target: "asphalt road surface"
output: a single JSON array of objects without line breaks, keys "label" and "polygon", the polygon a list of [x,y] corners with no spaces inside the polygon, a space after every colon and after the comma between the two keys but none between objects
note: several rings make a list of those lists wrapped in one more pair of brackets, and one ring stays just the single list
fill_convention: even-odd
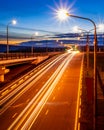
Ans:
[{"label": "asphalt road surface", "polygon": [[39,116],[32,126],[31,129],[32,130],[74,130],[75,126],[75,119],[76,111],[76,107],[78,92],[78,87],[80,72],[81,62],[82,56],[81,54],[77,54],[68,65],[62,77],[56,86],[53,93],[52,94],[46,104],[44,108],[41,112]]},{"label": "asphalt road surface", "polygon": [[[25,130],[29,129],[34,130],[74,130],[75,126],[76,111],[77,101],[79,83],[80,75],[81,63],[82,59],[82,54],[78,53],[74,53],[70,54],[65,54],[59,57],[55,62],[55,63],[50,64],[45,70],[45,72],[36,76],[34,80],[23,86],[26,82],[25,80],[24,84],[19,85],[24,87],[9,99],[10,103],[8,103],[8,101],[3,104],[2,109],[6,109],[5,110],[0,116],[0,130],[7,130],[5,129],[12,130]],[[9,105],[4,105],[7,104]]]}]

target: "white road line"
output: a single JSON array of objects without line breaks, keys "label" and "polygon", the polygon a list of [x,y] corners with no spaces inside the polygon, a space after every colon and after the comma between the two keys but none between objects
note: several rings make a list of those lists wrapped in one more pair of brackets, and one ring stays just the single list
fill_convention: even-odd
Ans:
[{"label": "white road line", "polygon": [[9,90],[8,89],[2,93],[3,96],[8,93]]},{"label": "white road line", "polygon": [[27,98],[26,103],[28,103],[30,99],[28,99]]},{"label": "white road line", "polygon": [[11,117],[14,118],[15,118],[18,113],[16,113]]},{"label": "white road line", "polygon": [[[83,62],[83,57],[82,59],[80,72],[79,83],[78,88],[78,92],[77,103],[76,110],[75,121],[74,130],[81,130],[77,128],[79,128],[79,126],[80,123],[78,123],[79,114],[79,110],[80,96],[80,92],[82,85],[82,76]],[[81,111],[80,110],[80,112],[81,112]]]},{"label": "white road line", "polygon": [[81,115],[81,108],[79,108],[79,114],[78,116],[80,119]]},{"label": "white road line", "polygon": [[47,109],[47,112],[46,110],[45,114],[46,116],[49,112],[49,109]]}]

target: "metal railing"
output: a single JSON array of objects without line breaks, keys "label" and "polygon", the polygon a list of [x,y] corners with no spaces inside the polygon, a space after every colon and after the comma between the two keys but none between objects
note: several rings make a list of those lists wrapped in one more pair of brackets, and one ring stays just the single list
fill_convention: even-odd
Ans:
[{"label": "metal railing", "polygon": [[17,59],[29,58],[33,57],[44,56],[48,56],[46,55],[50,56],[55,55],[63,52],[44,52],[42,53],[7,53],[9,54],[5,53],[0,53],[0,60],[4,60]]},{"label": "metal railing", "polygon": [[15,59],[30,58],[31,57],[44,56],[48,54],[46,53],[8,53],[10,54],[4,53],[0,53],[0,60],[4,60]]}]

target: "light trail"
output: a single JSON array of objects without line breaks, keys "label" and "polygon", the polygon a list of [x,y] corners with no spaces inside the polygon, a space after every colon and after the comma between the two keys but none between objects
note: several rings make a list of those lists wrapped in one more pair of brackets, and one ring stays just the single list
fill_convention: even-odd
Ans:
[{"label": "light trail", "polygon": [[[37,81],[44,75],[42,74],[44,74],[54,65],[60,60],[69,54],[66,54],[68,53],[61,55],[49,63],[44,67],[41,68],[41,70],[38,70],[37,73],[33,74],[35,75],[32,75],[32,77],[29,76],[31,74],[29,73],[28,75],[24,76],[16,82],[19,82],[22,81],[24,78],[28,76],[30,77],[29,78],[29,79],[24,81],[22,84],[18,85],[17,83],[14,84],[13,87],[11,87],[13,86],[9,87],[14,89],[8,93],[8,96],[6,92],[6,95],[2,95],[2,97],[0,99],[0,106],[4,106],[0,109],[0,114],[1,114],[7,110],[10,105],[11,105],[24,93]],[[35,70],[31,71],[31,72],[35,72],[34,71]],[[15,85],[17,84],[17,86]],[[4,104],[6,105],[3,105]]]},{"label": "light trail", "polygon": [[11,126],[7,129],[10,130],[14,128],[17,130],[21,129],[22,130],[26,129],[30,129],[32,125],[35,121],[42,109],[47,101],[49,97],[53,91],[56,85],[60,79],[66,68],[68,64],[71,60],[75,54],[73,54],[71,55],[64,59],[64,60],[60,65],[55,72],[46,83],[37,94],[29,103],[26,107],[22,112],[11,125]]},{"label": "light trail", "polygon": [[16,88],[19,84],[18,83],[21,79],[25,79],[24,80],[29,78],[29,74],[30,76],[32,72],[34,74],[37,72],[42,68],[44,68],[47,64],[51,63],[52,60],[55,60],[55,57],[52,58],[45,62],[46,63],[41,64],[31,71],[29,72],[21,78],[20,78],[8,86],[4,88],[4,89],[0,91],[0,100],[2,97],[2,93],[6,91],[7,90],[9,90],[9,92],[13,90],[11,89],[13,85],[14,87],[16,84]]}]

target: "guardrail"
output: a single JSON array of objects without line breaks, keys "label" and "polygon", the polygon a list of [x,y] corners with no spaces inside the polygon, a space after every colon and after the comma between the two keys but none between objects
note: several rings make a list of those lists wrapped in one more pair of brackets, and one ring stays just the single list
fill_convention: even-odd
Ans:
[{"label": "guardrail", "polygon": [[101,78],[100,72],[99,71],[97,67],[97,74],[100,86],[102,90],[103,94],[104,97],[104,86],[103,82]]},{"label": "guardrail", "polygon": [[7,53],[9,54],[5,53],[0,53],[0,60],[4,60],[17,59],[27,58],[41,56],[45,56],[49,55],[47,56],[55,55],[63,52],[44,52],[42,53]]},{"label": "guardrail", "polygon": [[0,53],[0,60],[4,60],[15,59],[28,58],[32,57],[41,56],[47,55],[47,53],[7,53],[9,54],[5,53]]}]

